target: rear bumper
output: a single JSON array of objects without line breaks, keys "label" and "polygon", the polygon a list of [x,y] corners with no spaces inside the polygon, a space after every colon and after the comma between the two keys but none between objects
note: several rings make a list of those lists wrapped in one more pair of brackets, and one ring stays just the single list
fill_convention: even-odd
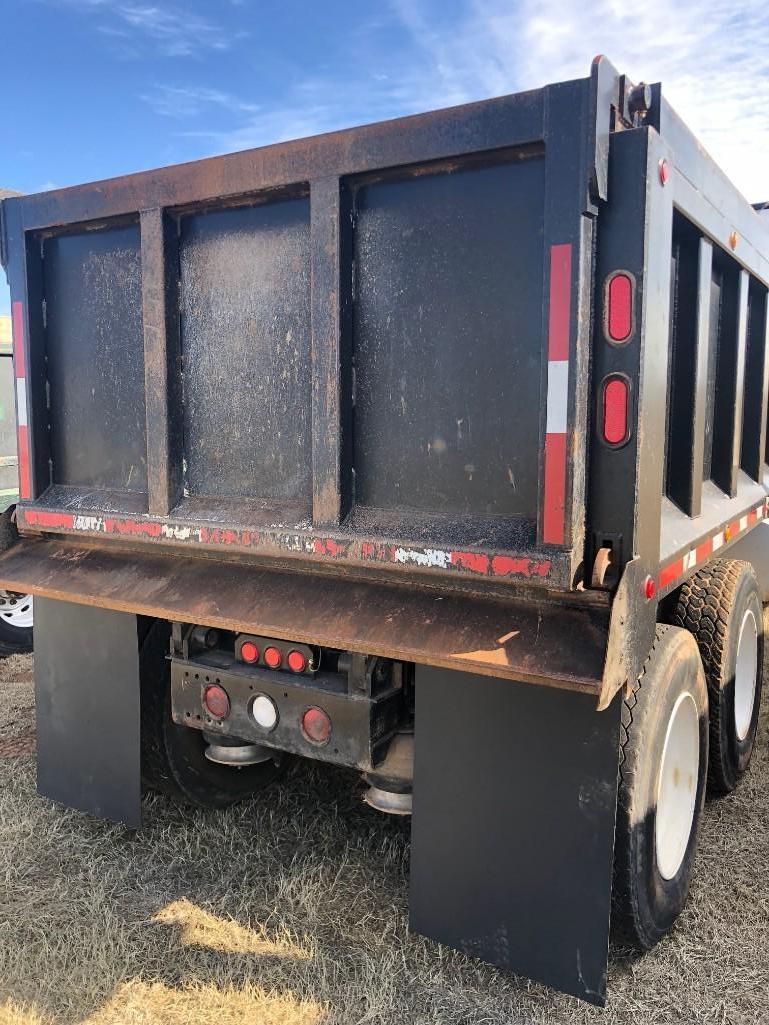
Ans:
[{"label": "rear bumper", "polygon": [[0,557],[0,587],[66,601],[182,622],[190,622],[433,666],[600,695],[609,629],[610,607],[608,597],[600,596],[569,604],[549,598],[511,598],[372,581],[260,567],[244,562],[119,547],[114,544],[100,546],[53,538],[23,539]]}]

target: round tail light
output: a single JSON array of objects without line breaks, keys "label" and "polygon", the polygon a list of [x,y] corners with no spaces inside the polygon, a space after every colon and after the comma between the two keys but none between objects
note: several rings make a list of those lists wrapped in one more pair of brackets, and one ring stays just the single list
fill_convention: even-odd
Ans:
[{"label": "round tail light", "polygon": [[275,647],[271,646],[265,649],[263,655],[264,661],[269,668],[274,669],[280,668],[283,659],[282,652]]},{"label": "round tail light", "polygon": [[259,649],[252,641],[246,641],[241,645],[240,653],[242,660],[248,663],[255,663],[259,657]]},{"label": "round tail light", "polygon": [[302,729],[305,737],[313,743],[319,745],[327,743],[330,738],[332,731],[332,726],[330,718],[326,712],[318,707],[314,706],[307,709],[302,718]]},{"label": "round tail light", "polygon": [[305,654],[298,650],[293,650],[289,652],[287,660],[289,668],[295,673],[303,673],[307,665],[307,660]]},{"label": "round tail light", "polygon": [[223,719],[229,715],[230,709],[230,701],[227,692],[219,685],[211,685],[206,687],[203,697],[203,703],[206,709],[212,718]]}]

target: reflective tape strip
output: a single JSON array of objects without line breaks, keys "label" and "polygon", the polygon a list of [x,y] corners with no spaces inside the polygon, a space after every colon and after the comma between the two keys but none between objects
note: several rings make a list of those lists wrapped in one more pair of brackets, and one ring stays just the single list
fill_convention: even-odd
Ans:
[{"label": "reflective tape strip", "polygon": [[569,373],[572,256],[572,244],[560,244],[551,247],[550,256],[547,399],[542,508],[542,541],[547,544],[563,545],[566,540],[566,512],[568,431]]},{"label": "reflective tape strip", "polygon": [[17,426],[28,426],[27,408],[26,387],[26,382],[25,378],[17,378],[16,383],[17,413]]}]

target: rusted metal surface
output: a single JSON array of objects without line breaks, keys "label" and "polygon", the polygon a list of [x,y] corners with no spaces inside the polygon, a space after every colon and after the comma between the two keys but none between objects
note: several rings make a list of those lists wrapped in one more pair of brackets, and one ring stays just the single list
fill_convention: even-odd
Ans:
[{"label": "rusted metal surface", "polygon": [[227,197],[236,198],[253,191],[279,188],[301,182],[453,157],[461,153],[471,153],[523,145],[544,138],[545,107],[543,90],[533,91],[389,121],[126,176],[63,190],[54,190],[24,199],[24,226],[26,230],[53,227],[65,223],[113,217],[139,209],[188,205]]},{"label": "rusted metal surface", "polygon": [[608,627],[608,606],[571,606],[545,601],[520,602],[347,579],[262,569],[236,562],[199,558],[180,559],[164,553],[106,547],[87,547],[64,540],[24,540],[0,557],[0,587],[26,591],[51,598],[325,646],[597,694],[601,684]]},{"label": "rusted metal surface", "polygon": [[17,508],[17,523],[21,532],[50,533],[88,537],[141,540],[156,546],[285,557],[308,562],[373,569],[405,570],[414,575],[448,580],[462,578],[473,581],[512,585],[546,585],[553,589],[567,590],[571,584],[569,556],[555,551],[546,553],[530,549],[515,553],[491,549],[479,550],[440,547],[436,544],[414,544],[397,538],[368,534],[362,535],[340,529],[333,534],[313,531],[308,523],[289,529],[276,526],[256,526],[264,517],[265,511],[250,507],[252,526],[244,527],[241,521],[221,523],[195,521],[192,508],[190,518],[177,516],[160,519],[146,516],[127,516],[93,509],[87,502],[64,491],[60,508],[44,508],[21,505]]},{"label": "rusted metal surface", "polygon": [[291,524],[284,506],[298,506],[308,518],[311,512],[310,397],[312,370],[310,362],[310,205],[306,193],[225,209],[189,211],[179,216],[180,326],[183,367],[183,425],[186,493],[191,497],[209,496],[213,499],[242,499],[275,504],[277,522]]},{"label": "rusted metal surface", "polygon": [[144,342],[145,397],[147,426],[148,508],[151,514],[164,516],[169,514],[182,495],[181,450],[181,427],[178,414],[179,395],[179,364],[180,360],[178,318],[172,311],[178,310],[177,273],[174,261],[170,260],[169,235],[176,229],[160,208],[141,212],[142,306]]},{"label": "rusted metal surface", "polygon": [[351,387],[351,359],[349,329],[349,290],[341,279],[349,266],[349,249],[352,230],[348,198],[339,177],[334,176],[312,182],[311,190],[311,241],[312,403],[312,437],[313,521],[319,527],[336,527],[348,510],[350,498]]}]

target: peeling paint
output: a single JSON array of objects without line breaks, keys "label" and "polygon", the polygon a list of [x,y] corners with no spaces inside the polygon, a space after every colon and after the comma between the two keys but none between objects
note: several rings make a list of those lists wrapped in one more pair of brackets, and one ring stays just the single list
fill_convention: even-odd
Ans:
[{"label": "peeling paint", "polygon": [[481,553],[459,552],[456,551],[451,553],[451,562],[453,566],[483,575],[488,575],[490,562],[488,556]]},{"label": "peeling paint", "polygon": [[547,577],[550,573],[552,565],[550,560],[537,561],[527,557],[521,558],[499,555],[495,555],[491,561],[491,574],[498,577],[521,576],[529,579],[534,576]]},{"label": "peeling paint", "polygon": [[206,526],[187,523],[53,512],[20,506],[18,514],[21,528],[133,537],[242,549],[262,548],[266,551],[276,550],[324,559],[357,559],[382,564],[395,564],[488,577],[547,578],[553,565],[550,560],[538,561],[533,558],[475,552],[411,547],[353,538],[338,539],[294,533],[274,533],[270,531]]}]

